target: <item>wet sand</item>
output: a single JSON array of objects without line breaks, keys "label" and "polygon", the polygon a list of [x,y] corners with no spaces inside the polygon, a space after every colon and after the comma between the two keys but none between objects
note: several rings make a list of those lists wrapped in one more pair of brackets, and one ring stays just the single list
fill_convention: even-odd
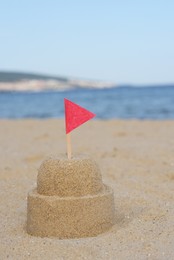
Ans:
[{"label": "wet sand", "polygon": [[42,161],[50,155],[55,156],[66,153],[66,146],[63,120],[18,120],[14,121],[0,120],[0,196],[1,200],[0,211],[0,259],[128,259],[174,259],[174,253],[174,127],[174,121],[124,121],[118,120],[100,121],[94,120],[89,122],[72,132],[73,155],[88,154],[99,164],[104,182],[114,190],[116,211],[116,223],[109,231],[96,237],[79,239],[61,240],[54,238],[41,238],[28,235],[26,231],[27,195],[30,190],[36,186],[37,171]]}]

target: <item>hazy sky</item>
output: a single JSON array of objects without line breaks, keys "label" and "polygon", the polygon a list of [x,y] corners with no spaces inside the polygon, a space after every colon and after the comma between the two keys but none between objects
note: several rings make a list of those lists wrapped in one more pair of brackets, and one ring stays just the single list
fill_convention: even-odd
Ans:
[{"label": "hazy sky", "polygon": [[96,79],[116,82],[117,83],[143,84],[170,83],[174,83],[174,1],[172,0],[105,0],[34,0],[0,0],[0,70],[9,70],[44,73],[63,76],[68,76],[89,79]]}]

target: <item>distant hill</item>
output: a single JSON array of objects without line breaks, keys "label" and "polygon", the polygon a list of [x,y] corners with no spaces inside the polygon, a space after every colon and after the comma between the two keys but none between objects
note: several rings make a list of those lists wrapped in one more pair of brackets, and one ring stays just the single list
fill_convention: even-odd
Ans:
[{"label": "distant hill", "polygon": [[68,80],[67,78],[61,77],[51,76],[39,74],[30,73],[14,72],[10,72],[0,71],[0,82],[16,82],[24,80],[55,80],[65,82],[69,81]]},{"label": "distant hill", "polygon": [[102,88],[111,87],[115,86],[115,84],[108,82],[97,81],[91,80],[75,79],[71,78],[61,77],[31,73],[16,72],[4,71],[0,71],[0,91],[33,91],[52,90],[50,89],[59,90],[63,90],[75,88]]}]

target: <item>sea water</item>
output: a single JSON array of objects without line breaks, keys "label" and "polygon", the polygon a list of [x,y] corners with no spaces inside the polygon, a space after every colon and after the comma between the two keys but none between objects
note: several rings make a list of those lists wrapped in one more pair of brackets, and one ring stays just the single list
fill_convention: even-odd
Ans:
[{"label": "sea water", "polygon": [[164,86],[162,87],[121,87],[105,89],[81,89],[79,88],[71,90],[61,91],[52,91],[30,92],[0,92],[0,118],[8,118],[12,119],[27,118],[64,118],[64,98],[70,99],[70,100],[91,111],[96,114],[98,119],[111,119],[115,118],[130,119],[174,119],[174,86]]}]

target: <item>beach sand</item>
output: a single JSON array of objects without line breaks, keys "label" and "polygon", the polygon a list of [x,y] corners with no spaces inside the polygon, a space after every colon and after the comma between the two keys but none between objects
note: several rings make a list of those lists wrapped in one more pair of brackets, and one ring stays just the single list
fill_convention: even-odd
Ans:
[{"label": "beach sand", "polygon": [[72,138],[73,154],[88,154],[99,164],[104,182],[114,190],[116,213],[116,223],[109,231],[96,237],[79,239],[61,240],[54,238],[41,238],[28,235],[26,231],[27,195],[32,188],[36,187],[37,171],[42,161],[50,155],[57,156],[66,152],[66,146],[63,120],[0,120],[0,196],[1,200],[0,209],[0,259],[10,259],[14,260],[25,259],[76,259],[174,259],[174,121],[123,121],[119,120],[99,121],[95,120],[91,121],[72,132]]}]

